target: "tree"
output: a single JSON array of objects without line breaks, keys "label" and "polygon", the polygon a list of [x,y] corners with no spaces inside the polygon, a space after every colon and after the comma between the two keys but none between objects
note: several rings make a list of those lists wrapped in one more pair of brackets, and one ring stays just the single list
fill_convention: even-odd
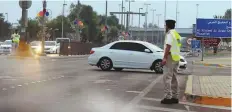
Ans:
[{"label": "tree", "polygon": [[[150,23],[148,24],[148,28],[159,28],[158,25]],[[144,29],[146,27],[146,23],[144,23],[143,26]]]},{"label": "tree", "polygon": [[111,26],[110,29],[110,31],[107,36],[108,36],[108,41],[113,41],[117,39],[118,34],[118,30],[117,26]]},{"label": "tree", "polygon": [[3,40],[10,39],[11,25],[11,24],[5,21],[5,17],[4,17],[3,13],[0,13],[0,40]]}]

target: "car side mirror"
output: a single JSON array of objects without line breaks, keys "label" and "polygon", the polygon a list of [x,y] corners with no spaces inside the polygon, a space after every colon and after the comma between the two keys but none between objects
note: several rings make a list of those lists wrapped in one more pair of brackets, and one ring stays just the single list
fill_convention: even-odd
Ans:
[{"label": "car side mirror", "polygon": [[152,52],[148,49],[143,50],[147,53],[151,53]]}]

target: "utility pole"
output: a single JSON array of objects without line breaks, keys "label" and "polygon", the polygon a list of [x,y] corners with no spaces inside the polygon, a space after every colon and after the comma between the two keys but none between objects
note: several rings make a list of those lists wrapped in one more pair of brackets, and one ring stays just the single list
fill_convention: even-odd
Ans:
[{"label": "utility pole", "polygon": [[[119,5],[119,13],[121,10],[121,4],[117,4]],[[119,23],[120,25],[120,21],[121,15],[119,15]],[[121,24],[122,24],[122,23],[121,22]]]},{"label": "utility pole", "polygon": [[176,27],[177,29],[178,17],[178,0],[176,2]]},{"label": "utility pole", "polygon": [[155,9],[151,9],[152,13],[153,11],[152,16],[152,44],[154,41],[153,37],[154,38],[153,36],[154,26],[154,14],[156,10]]},{"label": "utility pole", "polygon": [[[78,0],[77,6],[78,8],[77,19],[79,19],[80,7],[80,1]],[[76,33],[77,35],[77,39],[80,40],[80,31],[79,33],[80,29],[79,31],[79,25],[77,25],[77,29]]]},{"label": "utility pole", "polygon": [[199,4],[196,4],[197,9],[196,7],[197,10],[196,13],[196,18],[198,18],[198,12]]},{"label": "utility pole", "polygon": [[[166,6],[167,6],[167,1],[165,0],[165,3],[164,3],[164,24],[166,19]],[[166,31],[164,30],[164,35],[166,35]],[[161,45],[163,45],[163,41],[161,41]],[[164,29],[165,29],[165,28]]]},{"label": "utility pole", "polygon": [[43,34],[42,39],[42,50],[40,51],[42,51],[41,55],[45,55],[44,49],[45,39],[45,14],[47,5],[47,1],[45,0],[43,2],[43,13],[44,13],[42,17],[42,36]]},{"label": "utility pole", "polygon": [[[139,27],[138,35],[140,38],[140,15],[139,16],[139,22],[138,29]],[[139,8],[139,14],[140,13],[140,9],[141,10],[144,8]]]},{"label": "utility pole", "polygon": [[7,23],[8,21],[8,13],[5,13],[7,18]]},{"label": "utility pole", "polygon": [[145,21],[145,27],[144,38],[148,38],[146,37],[147,29],[147,20],[148,16],[147,18],[148,14],[148,6],[152,4],[145,4],[147,3],[143,4],[146,6],[146,10]]},{"label": "utility pole", "polygon": [[65,0],[64,0],[62,13],[62,38],[64,38],[64,33],[63,29],[64,25],[64,9],[65,5],[68,5],[66,4],[65,4]]},{"label": "utility pole", "polygon": [[[125,19],[126,15],[123,15],[123,25],[125,28],[126,24],[126,17]],[[123,7],[123,13],[122,14],[126,11],[125,7]]]},{"label": "utility pole", "polygon": [[[160,28],[159,28],[158,28],[158,41],[157,40],[158,43],[156,44],[161,43],[160,30]],[[160,18],[161,14],[157,14],[158,20],[158,26],[159,27],[159,16]],[[159,43],[159,41],[160,41],[160,42]]]},{"label": "utility pole", "polygon": [[121,13],[122,11],[121,18],[121,32],[124,25],[123,20],[124,22],[123,17],[124,8],[123,5],[123,0],[122,0],[122,4],[121,7],[122,5],[121,9],[122,7]]},{"label": "utility pole", "polygon": [[[107,18],[108,8],[108,4],[107,0],[106,0],[106,4],[104,5],[106,5],[105,10],[105,18],[106,16],[105,23],[106,28],[107,26]],[[105,35],[106,43],[108,43],[107,32],[108,34],[108,30],[109,29],[105,30]]]}]

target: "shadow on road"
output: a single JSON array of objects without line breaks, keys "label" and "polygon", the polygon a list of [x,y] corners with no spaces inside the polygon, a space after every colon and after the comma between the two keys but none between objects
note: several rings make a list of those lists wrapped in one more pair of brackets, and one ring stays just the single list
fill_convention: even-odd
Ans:
[{"label": "shadow on road", "polygon": [[122,73],[132,73],[145,74],[150,74],[161,75],[163,74],[156,74],[155,72],[151,71],[142,71],[144,70],[138,71],[139,70],[133,71],[128,69],[128,70],[117,71],[113,70],[107,71],[103,71],[100,69],[90,69],[90,71],[104,72],[109,72]]}]

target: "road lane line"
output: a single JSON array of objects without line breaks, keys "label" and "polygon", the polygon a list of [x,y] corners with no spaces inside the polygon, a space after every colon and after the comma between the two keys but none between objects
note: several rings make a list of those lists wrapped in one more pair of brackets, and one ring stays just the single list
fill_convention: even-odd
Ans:
[{"label": "road lane line", "polygon": [[22,85],[17,85],[18,87],[22,87]]},{"label": "road lane line", "polygon": [[6,88],[2,88],[3,91],[8,90]]},{"label": "road lane line", "polygon": [[11,88],[16,88],[13,86],[11,86]]},{"label": "road lane line", "polygon": [[31,82],[33,84],[37,82]]},{"label": "road lane line", "polygon": [[42,81],[37,81],[39,83]]},{"label": "road lane line", "polygon": [[137,96],[135,97],[124,107],[123,108],[120,112],[129,112],[133,105],[137,104],[150,90],[151,92],[151,90],[156,83],[160,81],[163,77],[163,75],[161,75],[159,76],[142,91],[142,93],[141,93]]},{"label": "road lane line", "polygon": [[45,82],[48,80],[43,80]]},{"label": "road lane line", "polygon": [[[179,104],[187,105],[192,106],[197,106],[209,108],[219,109],[230,110],[232,109],[229,107],[218,106],[214,106],[208,105],[198,104],[187,102],[179,102]],[[160,102],[162,99],[152,98],[145,97],[141,99],[143,100],[156,101]]]},{"label": "road lane line", "polygon": [[137,108],[150,110],[157,111],[162,111],[175,112],[197,112],[195,111],[191,111],[176,109],[167,108],[157,107],[148,106],[140,105],[136,105],[135,107]]}]

